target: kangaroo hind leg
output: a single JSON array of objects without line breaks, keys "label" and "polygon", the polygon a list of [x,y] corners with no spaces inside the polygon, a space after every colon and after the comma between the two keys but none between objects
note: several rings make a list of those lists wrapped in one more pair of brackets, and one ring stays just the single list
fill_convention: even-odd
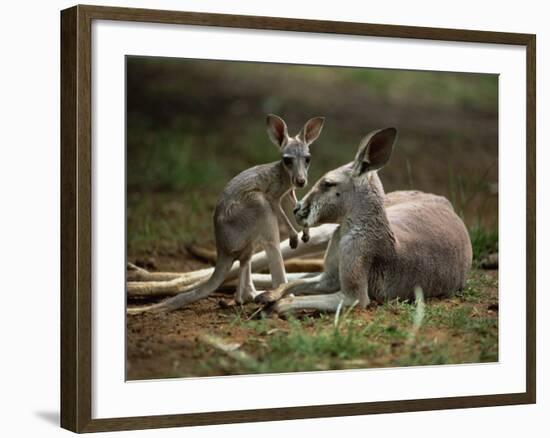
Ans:
[{"label": "kangaroo hind leg", "polygon": [[275,289],[282,284],[287,283],[287,278],[282,255],[280,249],[280,245],[278,241],[276,242],[269,242],[264,244],[264,248],[268,261],[269,268],[272,278],[272,285]]},{"label": "kangaroo hind leg", "polygon": [[315,310],[327,312],[336,312],[339,306],[348,307],[355,304],[356,300],[339,290],[338,292],[324,295],[294,296],[288,296],[274,303],[271,310],[279,314],[283,314],[295,312],[301,310]]},{"label": "kangaroo hind leg", "polygon": [[247,303],[253,301],[258,294],[253,283],[252,278],[251,262],[250,257],[248,259],[242,260],[240,262],[239,280],[237,289],[235,297],[235,301],[240,304]]}]

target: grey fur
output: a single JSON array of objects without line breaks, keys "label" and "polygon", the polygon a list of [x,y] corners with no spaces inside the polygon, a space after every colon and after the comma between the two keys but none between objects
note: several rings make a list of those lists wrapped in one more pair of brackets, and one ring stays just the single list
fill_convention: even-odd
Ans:
[{"label": "grey fur", "polygon": [[[448,200],[440,196],[415,191],[399,192],[393,203],[384,202],[384,190],[376,172],[389,160],[396,137],[396,129],[389,128],[373,132],[363,139],[353,162],[329,172],[320,179],[297,206],[296,215],[299,224],[310,227],[326,223],[339,223],[326,252],[324,272],[319,276],[286,284],[257,297],[257,301],[265,303],[276,301],[272,310],[282,313],[304,308],[335,311],[341,302],[346,305],[357,303],[364,309],[372,299],[379,301],[396,298],[413,299],[415,289],[420,286],[425,297],[446,296],[464,287],[472,260],[471,242],[463,221],[457,216]],[[310,296],[289,296],[279,299],[288,294]]]},{"label": "grey fur", "polygon": [[[239,282],[235,298],[240,303],[251,301],[257,294],[251,279],[251,258],[257,244],[262,245],[266,253],[274,287],[287,282],[280,246],[280,239],[278,221],[279,216],[285,221],[289,230],[291,247],[295,248],[298,244],[298,233],[288,215],[292,216],[292,210],[296,203],[294,189],[297,185],[303,187],[307,182],[307,170],[309,166],[309,146],[321,132],[324,118],[320,117],[310,119],[296,137],[288,137],[286,124],[280,117],[270,114],[267,118],[268,136],[279,148],[281,157],[279,161],[252,167],[235,176],[225,187],[219,199],[214,214],[214,225],[217,253],[217,260],[214,272],[208,281],[192,291],[181,293],[158,304],[129,309],[128,313],[140,313],[146,311],[164,311],[175,310],[209,295],[219,287],[228,275],[234,262],[239,261]],[[304,242],[309,237],[305,231]],[[288,212],[284,211],[283,204]]]}]

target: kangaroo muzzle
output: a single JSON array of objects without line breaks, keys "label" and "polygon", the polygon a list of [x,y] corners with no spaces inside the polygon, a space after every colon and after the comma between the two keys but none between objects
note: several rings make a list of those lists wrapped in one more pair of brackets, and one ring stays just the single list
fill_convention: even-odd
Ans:
[{"label": "kangaroo muzzle", "polygon": [[299,188],[302,188],[306,186],[307,182],[306,178],[301,176],[297,176],[294,180],[294,185]]},{"label": "kangaroo muzzle", "polygon": [[302,202],[298,202],[293,210],[297,223],[302,226],[307,226],[307,219],[309,215],[310,211],[309,206],[307,208]]}]

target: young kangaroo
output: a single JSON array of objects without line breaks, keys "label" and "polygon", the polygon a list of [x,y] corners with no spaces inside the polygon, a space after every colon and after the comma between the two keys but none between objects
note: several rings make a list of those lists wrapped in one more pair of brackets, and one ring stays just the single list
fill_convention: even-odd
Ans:
[{"label": "young kangaroo", "polygon": [[[468,233],[461,219],[457,216],[448,200],[440,196],[418,192],[404,192],[398,203],[385,207],[383,189],[376,172],[387,163],[391,155],[397,132],[393,127],[369,133],[361,142],[355,161],[329,172],[322,177],[296,207],[295,212],[298,223],[310,227],[326,223],[340,223],[329,244],[325,258],[325,270],[321,275],[292,282],[258,296],[256,301],[264,303],[274,302],[272,310],[281,313],[302,309],[315,309],[335,312],[339,305],[349,306],[356,303],[363,309],[373,299],[379,301],[398,297],[405,299],[413,298],[415,288],[420,287],[426,297],[445,296],[464,287],[472,259],[472,249]],[[289,293],[308,296],[289,296],[275,301]]]},{"label": "young kangaroo", "polygon": [[[286,222],[290,235],[290,244],[294,249],[298,244],[298,233],[290,219],[294,220],[292,210],[297,201],[293,189],[307,185],[307,173],[310,162],[309,146],[320,136],[324,121],[324,117],[317,117],[309,120],[296,137],[289,137],[285,122],[279,116],[267,115],[267,129],[270,140],[280,149],[281,159],[272,163],[255,166],[240,173],[227,184],[218,201],[214,214],[214,225],[217,253],[217,259],[214,271],[208,281],[194,290],[177,295],[158,304],[129,309],[128,313],[139,313],[145,311],[167,311],[177,309],[210,295],[222,284],[235,261],[240,261],[238,285],[235,298],[238,303],[243,303],[253,300],[257,293],[251,279],[251,259],[255,244],[260,244],[265,250],[274,288],[287,281],[280,249],[280,239],[278,223],[278,216]],[[308,241],[308,235],[306,230],[303,236],[304,241]]]}]

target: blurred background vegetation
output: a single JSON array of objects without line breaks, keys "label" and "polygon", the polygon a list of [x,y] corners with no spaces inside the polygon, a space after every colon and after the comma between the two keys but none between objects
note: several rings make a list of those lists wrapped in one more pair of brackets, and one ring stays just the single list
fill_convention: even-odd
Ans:
[{"label": "blurred background vegetation", "polygon": [[268,139],[265,129],[266,113],[277,113],[287,121],[291,135],[296,134],[306,120],[317,115],[327,116],[323,133],[311,149],[313,155],[309,187],[323,173],[349,161],[354,157],[359,140],[371,130],[389,126],[398,127],[399,137],[391,163],[380,172],[386,191],[416,189],[448,196],[469,227],[477,260],[496,249],[498,242],[498,81],[497,75],[351,68],[160,58],[127,57],[127,230],[129,259],[153,256],[162,263],[162,269],[192,269],[194,262],[185,256],[184,243],[194,241],[204,246],[214,246],[211,216],[219,194],[227,182],[240,171],[257,164],[277,160],[278,152]]}]

